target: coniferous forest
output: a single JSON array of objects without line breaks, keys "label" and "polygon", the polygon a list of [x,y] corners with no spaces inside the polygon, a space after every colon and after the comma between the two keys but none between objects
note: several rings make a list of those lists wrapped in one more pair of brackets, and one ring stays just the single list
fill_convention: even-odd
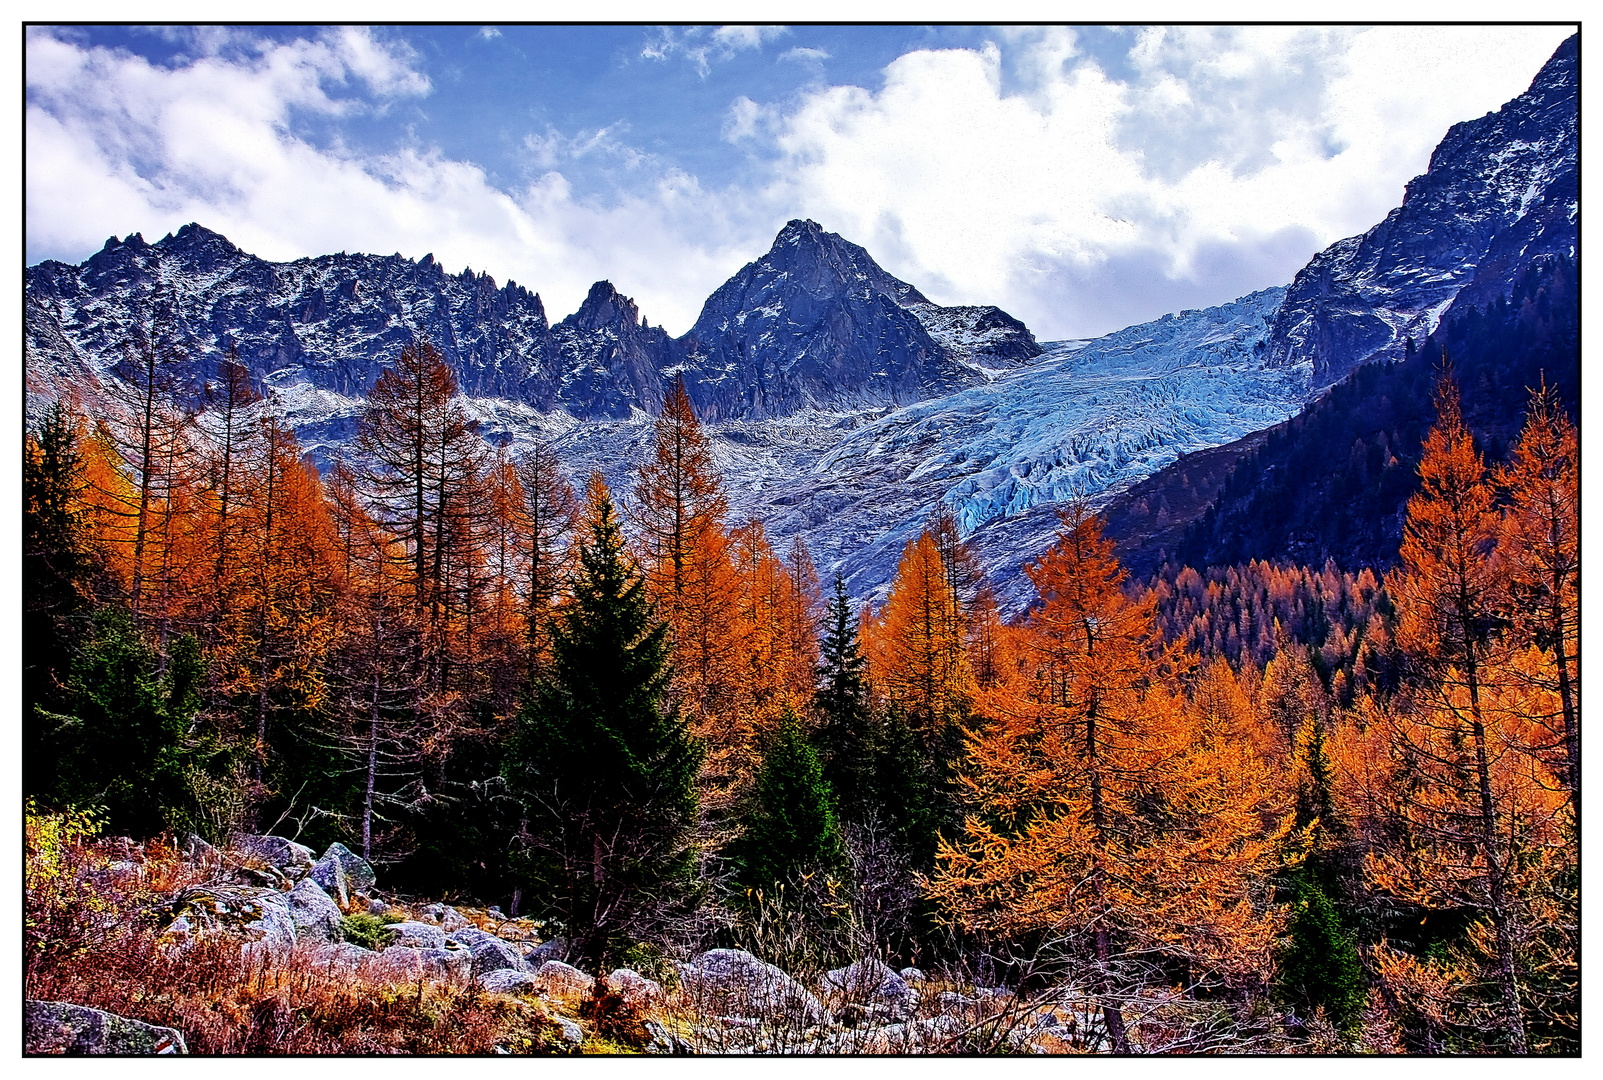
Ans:
[{"label": "coniferous forest", "polygon": [[[24,745],[28,875],[24,965],[29,998],[77,1000],[188,1031],[192,1049],[214,1052],[482,1052],[571,1046],[556,990],[535,1002],[448,980],[330,981],[333,960],[217,933],[242,883],[277,888],[264,837],[340,853],[327,940],[375,956],[424,909],[573,972],[614,972],[573,999],[585,1048],[699,1050],[752,1028],[772,1052],[878,1050],[1549,1054],[1579,1052],[1579,840],[1578,456],[1570,387],[1518,370],[1522,415],[1485,439],[1461,405],[1463,372],[1486,379],[1478,323],[1553,336],[1535,289],[1431,340],[1429,408],[1404,407],[1356,442],[1330,506],[1410,488],[1390,558],[1303,565],[1235,554],[1255,522],[1312,514],[1308,488],[1260,486],[1232,521],[1211,513],[1186,541],[1197,562],[1132,581],[1095,513],[1070,505],[1055,543],[1026,568],[1040,600],[1006,620],[952,516],[937,512],[906,550],[885,603],[859,605],[796,543],[775,551],[759,521],[733,521],[706,436],[681,385],[670,394],[629,491],[569,474],[544,443],[515,456],[485,444],[459,403],[452,370],[418,338],[372,387],[349,463],[319,475],[237,365],[226,366],[199,415],[166,374],[175,354],[152,335],[123,373],[122,399],[90,416],[62,400],[28,433],[24,466]],[[742,1026],[694,1024],[662,1003],[706,984],[717,956],[770,966],[788,981]],[[1414,357],[1393,368],[1362,368],[1302,425],[1334,423],[1346,395],[1374,395],[1427,367]],[[898,986],[926,986],[902,1043],[864,1041]],[[812,984],[835,990],[833,1030],[813,1016]],[[1384,529],[1343,549],[1382,553]],[[1259,456],[1296,453],[1290,433]]]}]

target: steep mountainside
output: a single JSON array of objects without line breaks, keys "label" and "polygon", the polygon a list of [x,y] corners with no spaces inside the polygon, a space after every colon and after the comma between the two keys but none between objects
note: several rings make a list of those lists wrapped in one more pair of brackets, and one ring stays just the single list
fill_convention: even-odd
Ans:
[{"label": "steep mountainside", "polygon": [[1406,338],[1423,339],[1464,290],[1466,302],[1483,306],[1497,295],[1507,295],[1516,277],[1538,256],[1558,254],[1576,258],[1578,206],[1578,36],[1564,41],[1527,90],[1497,112],[1453,126],[1434,152],[1427,172],[1409,182],[1402,205],[1364,235],[1341,240],[1315,257],[1294,279],[1264,347],[1270,365],[1312,363],[1316,385],[1329,386],[1367,360],[1401,358]]},{"label": "steep mountainside", "polygon": [[[1396,380],[1383,365],[1337,395],[1346,420],[1283,423],[1367,360],[1399,360],[1441,322],[1486,327],[1499,348],[1520,348],[1508,319],[1548,336],[1548,354],[1479,352],[1477,380],[1520,408],[1535,361],[1559,381],[1577,370],[1554,305],[1572,304],[1577,262],[1577,49],[1572,37],[1524,93],[1495,114],[1454,127],[1384,223],[1321,252],[1292,283],[1206,310],[1181,312],[1088,342],[1038,343],[1021,323],[994,307],[941,307],[882,269],[863,249],[809,221],[789,221],[768,251],[715,290],[688,334],[672,340],[605,281],[596,284],[577,312],[551,326],[538,295],[478,273],[447,274],[431,259],[339,254],[278,264],[259,259],[195,224],[154,244],[116,239],[79,267],[49,261],[26,271],[26,387],[30,411],[70,387],[92,391],[142,333],[177,347],[175,374],[193,390],[212,377],[225,350],[235,349],[320,466],[347,453],[367,389],[415,332],[427,334],[447,357],[487,440],[516,448],[538,432],[552,441],[575,478],[597,467],[626,499],[668,381],[681,376],[709,429],[730,492],[731,520],[762,519],[777,546],[802,535],[824,573],[843,572],[855,597],[884,596],[902,549],[940,505],[956,514],[1012,612],[1033,598],[1020,568],[1049,544],[1062,500],[1082,495],[1106,510],[1123,554],[1147,570],[1180,549],[1208,561],[1246,557],[1381,560],[1394,553],[1395,486],[1370,492],[1371,475],[1327,483],[1316,471],[1371,458],[1385,417],[1429,409],[1428,379]],[[1408,434],[1389,428],[1380,459],[1408,472]],[[1270,465],[1289,442],[1260,433],[1279,424],[1303,465]],[[1466,365],[1479,345],[1447,336]],[[1339,537],[1320,524],[1334,514],[1352,520]],[[1208,528],[1182,536],[1214,504]],[[1382,398],[1362,398],[1379,378]]]},{"label": "steep mountainside", "polygon": [[1544,258],[1517,282],[1510,296],[1452,319],[1401,362],[1364,366],[1303,414],[1269,432],[1260,447],[1240,458],[1214,501],[1180,538],[1149,555],[1199,567],[1271,558],[1318,566],[1331,557],[1347,569],[1396,565],[1408,499],[1418,488],[1417,470],[1424,438],[1435,418],[1432,397],[1444,350],[1462,395],[1465,418],[1489,462],[1504,460],[1522,426],[1530,389],[1544,383],[1555,390],[1574,420],[1579,418],[1579,308],[1573,265],[1561,257]]},{"label": "steep mountainside", "polygon": [[143,334],[183,355],[173,374],[193,390],[216,377],[216,364],[232,349],[266,390],[362,397],[415,333],[428,336],[452,366],[464,393],[592,420],[659,410],[666,381],[681,373],[706,419],[780,417],[808,407],[864,407],[903,404],[978,383],[1041,352],[1024,325],[996,308],[941,308],[878,267],[865,251],[808,221],[788,224],[768,254],[745,268],[709,298],[697,327],[677,342],[640,318],[636,305],[607,282],[596,283],[579,311],[551,327],[539,296],[509,282],[500,288],[488,274],[447,274],[434,260],[342,254],[276,264],[242,252],[224,237],[193,223],[151,245],[138,235],[113,239],[80,267],[49,261],[26,271],[26,317],[30,391],[43,400],[60,380],[106,370]]},{"label": "steep mountainside", "polygon": [[695,325],[684,339],[686,388],[705,419],[781,417],[805,408],[834,408],[908,404],[980,382],[999,370],[1030,361],[1042,351],[1024,325],[995,307],[943,308],[931,303],[912,286],[889,275],[863,249],[809,221],[792,220],[782,229],[769,253],[742,268],[708,299]]}]

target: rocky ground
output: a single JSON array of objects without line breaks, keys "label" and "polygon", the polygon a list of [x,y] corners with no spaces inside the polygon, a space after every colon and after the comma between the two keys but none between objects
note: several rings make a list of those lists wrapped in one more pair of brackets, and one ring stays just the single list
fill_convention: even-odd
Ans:
[{"label": "rocky ground", "polygon": [[[337,842],[321,855],[282,836],[242,836],[222,850],[193,837],[171,854],[182,871],[151,866],[144,848],[126,842],[124,856],[89,871],[101,886],[142,881],[143,909],[161,911],[155,944],[169,970],[181,971],[187,958],[237,951],[239,978],[261,984],[349,982],[368,995],[415,994],[418,1005],[451,997],[507,1007],[497,1014],[519,1018],[480,1053],[801,1054],[1051,1053],[1095,1051],[1083,997],[1059,990],[1022,999],[1008,990],[864,958],[805,982],[743,950],[722,948],[683,957],[658,957],[650,974],[626,968],[588,973],[570,964],[566,942],[535,919],[510,917],[498,910],[404,901],[380,891],[373,867]],[[181,1054],[194,1051],[182,1015],[157,1024],[147,1003],[140,1020],[74,1002],[37,1000],[31,983],[25,1018],[25,1051],[30,1054]],[[291,1009],[303,1024],[315,1022],[314,1009]],[[151,884],[172,882],[164,897]]]}]

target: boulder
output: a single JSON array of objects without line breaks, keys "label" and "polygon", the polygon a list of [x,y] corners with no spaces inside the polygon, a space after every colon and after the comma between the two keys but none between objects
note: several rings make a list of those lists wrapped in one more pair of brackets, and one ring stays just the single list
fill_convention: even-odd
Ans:
[{"label": "boulder", "polygon": [[479,986],[486,991],[505,993],[519,993],[537,989],[537,979],[532,973],[510,969],[498,969],[478,976],[476,980]]},{"label": "boulder", "polygon": [[395,932],[391,944],[422,948],[444,948],[446,944],[446,935],[439,927],[426,922],[412,921],[386,924],[386,929]]},{"label": "boulder", "polygon": [[442,906],[440,917],[441,928],[448,934],[460,929],[472,927],[472,923],[456,911],[453,906]]},{"label": "boulder", "polygon": [[506,969],[528,970],[519,948],[487,932],[471,927],[464,927],[449,934],[446,939],[464,946],[472,953],[472,973],[476,976],[493,971]]},{"label": "boulder", "polygon": [[415,980],[423,976],[430,966],[424,959],[423,950],[406,945],[391,945],[377,955],[377,959],[371,964],[369,970],[375,976],[388,978],[397,981],[408,981]]},{"label": "boulder", "polygon": [[588,995],[594,989],[595,981],[593,977],[563,962],[553,960],[542,963],[533,973],[536,980],[536,985],[550,995],[562,997]]},{"label": "boulder", "polygon": [[347,942],[323,944],[312,954],[315,961],[326,966],[330,969],[355,970],[368,960],[380,955],[370,950]]},{"label": "boulder", "polygon": [[336,942],[342,939],[341,923],[343,916],[340,908],[323,888],[311,876],[302,879],[284,895],[290,910],[298,940]]},{"label": "boulder", "polygon": [[863,1018],[884,1016],[894,1021],[902,1021],[911,1017],[916,1009],[918,996],[901,976],[878,959],[862,959],[844,968],[828,971],[820,980],[820,988],[832,1000],[851,1003],[864,1007]]},{"label": "boulder", "polygon": [[244,834],[235,838],[233,845],[237,852],[260,859],[273,868],[303,872],[310,870],[316,861],[315,854],[311,848],[279,836]]},{"label": "boulder", "polygon": [[532,967],[537,967],[542,963],[548,960],[566,961],[568,959],[569,943],[565,937],[555,937],[539,945],[528,953],[527,958]]},{"label": "boulder", "polygon": [[643,1009],[663,1001],[665,997],[663,986],[631,969],[617,969],[606,975],[602,981],[608,989],[617,994],[630,1006],[636,1009]]},{"label": "boulder", "polygon": [[743,950],[715,949],[702,954],[681,968],[682,984],[687,995],[707,1015],[783,1020],[811,1027],[831,1023],[832,1017],[817,998],[783,971]]},{"label": "boulder", "polygon": [[909,966],[903,969],[898,973],[904,981],[911,982],[917,981],[921,982],[926,980],[926,976],[924,972],[916,967]]},{"label": "boulder", "polygon": [[448,978],[467,978],[473,973],[475,960],[473,953],[466,946],[448,940],[444,948],[432,948],[420,950],[421,954],[431,973],[437,977]]},{"label": "boulder", "polygon": [[175,1029],[124,1018],[104,1011],[67,1003],[30,1000],[25,1002],[23,1053],[29,1054],[72,1055],[166,1055],[187,1054],[187,1047],[181,1033]]},{"label": "boulder", "polygon": [[559,1027],[561,1041],[571,1047],[576,1048],[582,1045],[585,1039],[584,1031],[577,1022],[558,1016],[551,1018]]},{"label": "boulder", "polygon": [[310,870],[310,875],[333,897],[337,899],[342,910],[350,909],[354,896],[370,894],[376,882],[376,874],[368,863],[340,843],[334,842]]},{"label": "boulder", "polygon": [[275,960],[280,960],[294,948],[298,938],[294,913],[287,898],[287,894],[268,889],[259,890],[255,898],[244,903],[244,911],[258,915],[255,920],[244,924],[245,930],[259,932],[261,936],[253,944],[259,947],[252,952],[264,952]]}]

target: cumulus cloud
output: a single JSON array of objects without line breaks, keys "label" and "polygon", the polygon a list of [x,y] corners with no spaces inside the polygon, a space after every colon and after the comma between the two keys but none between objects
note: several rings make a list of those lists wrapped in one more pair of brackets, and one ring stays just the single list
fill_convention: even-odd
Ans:
[{"label": "cumulus cloud", "polygon": [[[110,234],[142,229],[150,240],[193,219],[224,233],[248,251],[280,260],[341,250],[433,254],[448,266],[473,265],[541,291],[554,318],[576,309],[591,281],[609,277],[655,322],[682,333],[716,285],[764,249],[785,219],[808,216],[870,250],[888,269],[942,303],[998,303],[1046,339],[1096,334],[1180,308],[1207,305],[1289,279],[1320,247],[1379,222],[1452,123],[1477,116],[1520,92],[1566,32],[1556,27],[1162,28],[1130,32],[1116,52],[1064,27],[999,29],[989,45],[909,52],[887,65],[873,88],[812,84],[775,102],[740,95],[725,107],[720,135],[746,154],[746,171],[724,188],[708,188],[669,155],[631,145],[628,123],[527,135],[525,179],[497,186],[479,166],[419,144],[363,154],[339,141],[340,122],[427,98],[431,86],[418,57],[400,41],[350,27],[291,42],[264,41],[245,29],[208,28],[175,38],[185,55],[160,66],[126,52],[84,45],[69,31],[30,30],[27,40],[27,258],[87,256]],[[774,27],[665,30],[646,46],[699,66],[775,39]],[[576,190],[574,176],[595,177],[599,161],[613,188]],[[310,115],[334,134],[314,145],[299,121]]]},{"label": "cumulus cloud", "polygon": [[[716,199],[686,173],[651,163],[618,139],[614,129],[530,138],[536,178],[514,191],[496,187],[480,167],[422,146],[363,156],[337,145],[319,148],[292,133],[298,109],[329,117],[353,114],[426,89],[427,81],[404,52],[362,32],[341,30],[294,44],[255,43],[231,61],[215,55],[166,69],[123,51],[83,47],[49,33],[31,34],[28,43],[26,214],[29,262],[47,253],[83,258],[109,235],[142,229],[149,240],[193,220],[220,231],[246,250],[267,258],[288,259],[340,250],[434,255],[447,266],[486,269],[540,291],[553,318],[578,308],[591,282],[607,277],[638,298],[651,321],[687,330],[706,295],[749,257],[753,237],[735,230]],[[558,169],[564,161],[598,153],[648,168],[633,189],[606,203],[577,197]],[[374,98],[345,92],[359,86]]]},{"label": "cumulus cloud", "polygon": [[1450,124],[1496,108],[1523,89],[1566,31],[1550,27],[1208,28],[1150,28],[1136,34],[1119,77],[1080,49],[1072,32],[1033,29],[978,48],[909,52],[888,65],[879,90],[837,86],[812,91],[780,120],[780,160],[768,194],[867,246],[893,271],[942,302],[1000,302],[1046,337],[1100,333],[1180,307],[1230,298],[1210,292],[1224,280],[1243,290],[1287,282],[1317,249],[1376,224],[1398,201]]}]

